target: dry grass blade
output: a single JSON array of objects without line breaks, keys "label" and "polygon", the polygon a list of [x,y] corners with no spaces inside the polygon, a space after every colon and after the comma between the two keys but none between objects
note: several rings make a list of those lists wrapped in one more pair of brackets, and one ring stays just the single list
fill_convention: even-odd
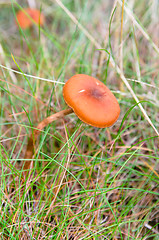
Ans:
[{"label": "dry grass blade", "polygon": [[123,73],[123,27],[124,13],[124,0],[123,1],[122,5],[122,9],[121,24],[121,30],[120,39],[121,43],[120,50],[120,68]]},{"label": "dry grass blade", "polygon": [[[117,65],[111,55],[110,58],[110,62],[112,66],[116,69],[116,71],[120,76],[120,77],[130,92],[137,104],[138,103],[139,103],[138,105],[144,116],[150,125],[158,136],[159,136],[159,132],[158,131],[147,114],[147,113],[143,107],[135,93],[128,82],[126,78],[122,72],[119,66]],[[86,29],[76,18],[64,5],[60,0],[56,0],[57,4],[63,9],[70,18],[78,27],[85,35],[94,45],[96,47],[99,49],[102,49],[102,47],[93,37]],[[135,22],[136,24],[138,23],[136,22]],[[147,37],[146,33],[144,36],[146,35]]]},{"label": "dry grass blade", "polygon": [[[129,17],[132,21],[134,24],[139,30],[147,40],[151,42],[151,44],[155,51],[159,54],[159,50],[158,46],[154,43],[150,37],[146,32],[137,21],[134,16],[134,15],[128,7],[124,5],[124,9]],[[121,0],[117,0],[122,7],[122,3],[123,4]]]},{"label": "dry grass blade", "polygon": [[14,70],[10,67],[7,67],[0,64],[0,67],[4,69],[9,70],[9,72],[18,73],[16,74],[22,75],[26,77],[27,77],[40,80],[48,82],[56,83],[64,85],[64,83],[59,81],[58,82],[54,80],[46,78],[44,78],[28,74],[23,73],[16,70]]}]

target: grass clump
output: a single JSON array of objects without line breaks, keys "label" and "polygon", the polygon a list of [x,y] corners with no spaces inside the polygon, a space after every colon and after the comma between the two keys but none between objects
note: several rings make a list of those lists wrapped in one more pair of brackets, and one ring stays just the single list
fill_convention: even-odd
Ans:
[{"label": "grass clump", "polygon": [[[15,14],[19,9],[28,7],[30,1],[6,1],[5,4],[0,3],[1,12],[0,19],[0,75],[1,99],[0,110],[1,116],[0,133],[1,137],[0,152],[1,165],[0,170],[0,179],[1,183],[0,192],[1,205],[0,228],[1,239],[100,239],[128,239],[149,239],[157,240],[159,233],[159,217],[158,213],[159,199],[159,152],[158,129],[159,125],[158,102],[158,62],[159,50],[157,44],[158,16],[157,11],[159,7],[156,1],[103,1],[74,1],[48,1],[32,1],[35,5],[45,16],[45,23],[42,28],[36,24],[25,30],[20,29],[15,23]],[[62,95],[62,89],[64,82],[76,73],[84,73],[98,78],[110,88],[118,99],[121,109],[120,119],[112,127],[103,129],[95,128],[82,123],[75,115],[70,115],[47,126],[41,133],[36,144],[34,157],[26,179],[24,181],[23,174],[24,158],[28,136],[41,120],[53,113],[64,109],[65,105]]]}]

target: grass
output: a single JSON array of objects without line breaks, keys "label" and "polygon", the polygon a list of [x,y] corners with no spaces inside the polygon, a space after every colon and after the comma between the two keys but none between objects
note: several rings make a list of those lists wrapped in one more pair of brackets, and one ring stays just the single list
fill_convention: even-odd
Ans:
[{"label": "grass", "polygon": [[[0,83],[1,91],[0,112],[1,116],[0,129],[1,140],[0,149],[0,179],[1,183],[0,190],[0,233],[1,239],[65,239],[69,240],[84,239],[96,239],[123,240],[141,239],[157,240],[159,235],[159,150],[158,132],[159,124],[158,104],[159,100],[158,67],[159,60],[158,35],[159,30],[158,17],[159,6],[156,0],[145,1],[130,0],[124,1],[84,1],[60,0],[48,1],[32,1],[41,12],[45,14],[46,21],[43,27],[34,24],[31,29],[21,30],[15,23],[15,13],[21,8],[28,7],[29,1],[8,1],[0,3],[1,12],[0,19]],[[28,137],[39,122],[51,114],[65,109],[66,105],[62,96],[62,88],[67,79],[77,73],[83,73],[97,77],[109,87],[118,99],[121,109],[121,113],[117,122],[112,127],[103,129],[95,128],[84,124],[73,114],[49,125],[41,133],[36,144],[36,152],[31,167],[28,171],[27,179],[23,181],[23,174],[24,158]]]}]

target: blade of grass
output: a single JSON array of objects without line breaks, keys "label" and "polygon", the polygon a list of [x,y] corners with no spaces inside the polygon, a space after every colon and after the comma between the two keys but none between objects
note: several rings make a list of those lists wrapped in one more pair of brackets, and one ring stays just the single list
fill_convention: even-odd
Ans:
[{"label": "blade of grass", "polygon": [[[124,83],[125,85],[128,89],[136,102],[136,103],[140,103],[138,105],[144,116],[150,125],[158,136],[159,136],[159,132],[158,131],[147,114],[147,113],[139,101],[139,100],[126,78],[122,72],[120,68],[115,62],[112,56],[110,54],[110,61],[111,65],[115,68],[116,72],[117,72]],[[76,18],[64,5],[60,0],[56,0],[57,4],[62,8],[69,17],[78,27],[84,34],[93,44],[93,45],[99,49],[102,49],[102,47],[95,39],[87,30]]]}]

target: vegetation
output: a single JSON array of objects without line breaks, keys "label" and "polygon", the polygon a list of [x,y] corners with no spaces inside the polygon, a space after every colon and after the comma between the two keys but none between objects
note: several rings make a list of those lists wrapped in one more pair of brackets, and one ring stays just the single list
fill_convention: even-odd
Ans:
[{"label": "vegetation", "polygon": [[[0,2],[0,82],[1,92],[0,111],[1,115],[0,134],[0,179],[1,183],[0,190],[0,239],[35,239],[98,240],[102,239],[114,240],[119,239],[123,240],[142,239],[157,240],[159,235],[159,131],[159,71],[158,22],[159,2],[154,0],[129,0],[125,1],[85,0],[42,0],[22,1],[7,0]],[[98,78],[109,87],[117,98],[120,105],[121,111],[119,119],[111,128],[95,128],[84,123],[74,114],[69,115],[49,125],[42,130],[35,144],[35,153],[29,169],[24,169],[26,148],[29,137],[40,121],[52,114],[60,111],[66,108],[62,93],[63,84],[76,73],[84,73]],[[36,7],[45,17],[44,27],[34,22],[32,26],[23,30],[16,22],[16,14],[21,8]]]}]

